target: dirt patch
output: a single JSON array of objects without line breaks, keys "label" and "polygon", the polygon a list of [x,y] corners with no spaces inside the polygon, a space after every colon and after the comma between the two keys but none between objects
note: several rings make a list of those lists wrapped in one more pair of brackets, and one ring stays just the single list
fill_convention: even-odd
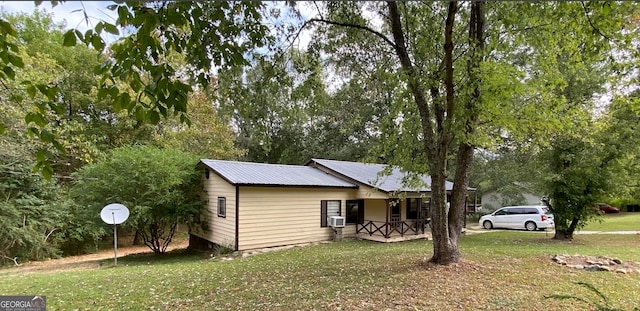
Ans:
[{"label": "dirt patch", "polygon": [[[100,267],[105,259],[113,259],[114,255],[113,249],[105,250],[90,254],[75,256],[71,256],[62,258],[43,261],[36,261],[24,263],[17,266],[4,268],[0,269],[0,275],[12,273],[22,273],[26,274],[34,272],[49,272],[69,270],[73,270],[94,269]],[[147,246],[129,246],[127,247],[119,247],[117,251],[118,258],[133,254],[153,253]],[[188,240],[172,243],[168,246],[167,251],[186,248],[188,245]]]},{"label": "dirt patch", "polygon": [[640,273],[640,263],[631,261],[623,261],[619,259],[605,256],[597,256],[571,255],[555,255],[551,258],[556,263],[567,267],[589,271],[604,271],[627,274],[628,273]]}]

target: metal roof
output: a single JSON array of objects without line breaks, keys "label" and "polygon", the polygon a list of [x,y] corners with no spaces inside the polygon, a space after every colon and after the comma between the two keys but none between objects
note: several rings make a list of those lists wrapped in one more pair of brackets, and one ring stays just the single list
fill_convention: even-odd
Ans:
[{"label": "metal roof", "polygon": [[200,163],[204,164],[230,183],[236,185],[253,185],[276,186],[301,186],[306,187],[310,186],[325,187],[358,188],[356,185],[312,167],[307,166],[291,165],[271,164],[244,162],[217,160],[202,159]]},{"label": "metal roof", "polygon": [[[413,187],[408,187],[404,185],[403,180],[409,175],[396,167],[393,168],[389,175],[379,174],[389,166],[382,164],[375,164],[343,161],[319,159],[312,159],[309,163],[314,162],[335,172],[361,183],[378,189],[387,192],[430,192],[431,178],[427,175],[422,175],[420,179],[424,184],[423,186]],[[446,180],[445,185],[446,190],[449,191],[453,189],[453,183]]]}]

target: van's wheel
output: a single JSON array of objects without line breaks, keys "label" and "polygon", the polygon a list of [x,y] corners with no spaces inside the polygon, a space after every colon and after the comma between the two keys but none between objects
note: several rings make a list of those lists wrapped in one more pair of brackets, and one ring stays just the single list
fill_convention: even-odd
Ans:
[{"label": "van's wheel", "polygon": [[491,222],[487,220],[483,222],[483,226],[485,230],[486,229],[489,230],[493,228],[493,226]]},{"label": "van's wheel", "polygon": [[525,224],[525,229],[528,231],[535,231],[537,228],[536,224],[534,222],[530,221],[526,223]]}]

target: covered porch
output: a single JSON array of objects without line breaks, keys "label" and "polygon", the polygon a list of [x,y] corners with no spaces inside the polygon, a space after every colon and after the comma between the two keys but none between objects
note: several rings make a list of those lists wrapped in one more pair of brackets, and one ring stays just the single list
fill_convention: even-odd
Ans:
[{"label": "covered porch", "polygon": [[429,198],[418,197],[416,198],[403,198],[354,200],[347,202],[347,212],[357,209],[359,216],[356,225],[356,238],[370,240],[380,242],[395,242],[419,239],[427,239],[431,237],[431,233],[429,229],[429,219],[427,218],[429,205]]}]

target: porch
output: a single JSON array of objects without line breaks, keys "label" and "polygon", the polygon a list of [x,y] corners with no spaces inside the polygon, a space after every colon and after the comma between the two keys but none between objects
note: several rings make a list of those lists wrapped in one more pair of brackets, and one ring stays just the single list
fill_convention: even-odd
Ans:
[{"label": "porch", "polygon": [[360,239],[370,240],[380,242],[397,242],[418,239],[427,239],[431,237],[431,233],[428,227],[429,221],[424,219],[408,219],[406,220],[398,220],[385,222],[381,221],[366,220],[361,224],[356,224],[356,237]]}]

